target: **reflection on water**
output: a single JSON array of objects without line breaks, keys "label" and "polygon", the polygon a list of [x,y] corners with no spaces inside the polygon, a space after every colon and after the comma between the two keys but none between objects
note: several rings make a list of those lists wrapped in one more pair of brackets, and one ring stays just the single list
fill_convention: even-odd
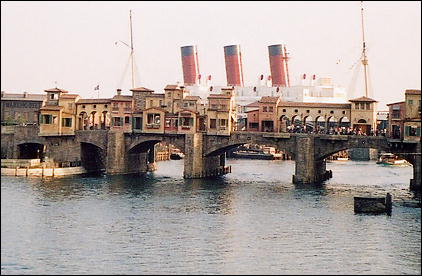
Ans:
[{"label": "reflection on water", "polygon": [[[402,202],[412,200],[414,195],[408,190],[412,167],[396,168],[377,165],[373,162],[333,162],[326,165],[333,171],[333,178],[319,186],[293,185],[290,180],[294,170],[294,161],[242,160],[231,160],[232,173],[217,179],[183,179],[183,160],[158,162],[158,171],[141,176],[117,176],[93,175],[50,179],[2,177],[1,214],[2,274],[64,274],[68,273],[155,274],[366,274],[415,274],[421,272],[421,216],[420,209],[406,207]],[[354,215],[353,210],[353,195],[385,195],[388,191],[393,195],[393,213],[391,217],[386,216]]]}]

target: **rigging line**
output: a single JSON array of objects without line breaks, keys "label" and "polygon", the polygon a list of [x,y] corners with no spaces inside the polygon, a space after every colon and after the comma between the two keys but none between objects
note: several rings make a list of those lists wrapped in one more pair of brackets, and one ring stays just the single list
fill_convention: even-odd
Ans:
[{"label": "rigging line", "polygon": [[129,55],[129,58],[126,63],[123,73],[121,76],[121,77],[118,83],[117,84],[117,88],[121,88],[121,84],[122,85],[128,70],[129,65],[131,58]]},{"label": "rigging line", "polygon": [[140,80],[139,69],[137,65],[135,57],[134,58],[134,70],[135,80],[139,81],[137,82],[140,83]]},{"label": "rigging line", "polygon": [[348,93],[350,98],[355,98],[355,93],[357,81],[357,79],[360,73],[361,66],[356,66],[353,72],[351,80],[349,83],[348,88]]},{"label": "rigging line", "polygon": [[368,79],[368,87],[369,93],[368,93],[370,98],[374,98],[374,93],[372,84],[372,80],[370,72],[370,67],[368,63],[367,67]]}]

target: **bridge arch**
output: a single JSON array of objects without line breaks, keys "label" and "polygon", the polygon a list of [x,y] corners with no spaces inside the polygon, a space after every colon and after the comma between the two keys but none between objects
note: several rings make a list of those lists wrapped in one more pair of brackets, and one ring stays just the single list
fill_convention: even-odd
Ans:
[{"label": "bridge arch", "polygon": [[204,157],[216,156],[220,155],[232,149],[242,145],[249,144],[254,144],[270,146],[287,153],[294,158],[295,154],[295,142],[291,139],[275,139],[271,137],[264,137],[258,133],[250,137],[243,137],[237,138],[235,134],[230,137],[221,138],[207,144],[207,149],[204,153]]},{"label": "bridge arch", "polygon": [[345,150],[356,148],[371,148],[386,151],[390,151],[391,149],[387,139],[380,137],[368,137],[363,136],[359,137],[346,137],[349,138],[345,141],[331,141],[331,143],[321,143],[317,145],[318,149],[316,149],[316,154],[315,156],[316,160],[322,160],[338,152]]},{"label": "bridge arch", "polygon": [[31,141],[27,142],[24,142],[17,145],[17,154],[18,159],[39,159],[43,160],[45,156],[45,150],[46,146],[42,143],[38,141]]},{"label": "bridge arch", "polygon": [[81,148],[81,153],[80,153],[82,165],[88,172],[92,172],[105,171],[106,169],[106,150],[105,150],[97,145],[92,143],[86,142],[80,142]]}]

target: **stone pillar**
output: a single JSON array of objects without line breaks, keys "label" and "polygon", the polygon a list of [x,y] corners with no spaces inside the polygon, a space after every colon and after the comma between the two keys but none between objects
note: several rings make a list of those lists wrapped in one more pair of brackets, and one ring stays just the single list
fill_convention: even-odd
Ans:
[{"label": "stone pillar", "polygon": [[[124,133],[121,131],[109,131],[107,135],[108,135],[107,152],[107,161],[106,172],[109,174],[122,174],[127,173],[125,163],[126,159],[125,152]],[[132,155],[130,159],[135,159]]]},{"label": "stone pillar", "polygon": [[326,164],[325,160],[316,160],[314,156],[314,137],[310,136],[297,136],[296,145],[295,168],[295,175],[293,175],[293,184],[304,184],[319,183],[330,178],[332,174],[328,171],[326,171]]},{"label": "stone pillar", "polygon": [[203,177],[203,166],[202,162],[203,146],[203,133],[196,133],[194,134],[185,134],[185,147],[184,170],[184,178],[199,178]]},{"label": "stone pillar", "polygon": [[222,175],[223,169],[221,162],[225,163],[225,154],[214,156],[209,156],[207,157],[203,156],[203,133],[196,133],[194,134],[185,134],[185,147],[184,170],[184,178],[202,178],[212,176]]},{"label": "stone pillar", "polygon": [[147,171],[151,171],[150,172],[157,170],[156,164],[155,161],[155,145],[154,145],[149,149],[148,153]]},{"label": "stone pillar", "polygon": [[419,153],[419,155],[415,155],[414,160],[415,160],[413,164],[413,179],[410,180],[410,190],[417,191],[421,192],[421,154],[421,145],[422,144],[418,143],[416,149],[416,153]]},{"label": "stone pillar", "polygon": [[314,141],[312,137],[302,136],[296,136],[296,144],[295,167],[295,175],[293,175],[293,183],[298,184],[313,183],[314,177]]}]

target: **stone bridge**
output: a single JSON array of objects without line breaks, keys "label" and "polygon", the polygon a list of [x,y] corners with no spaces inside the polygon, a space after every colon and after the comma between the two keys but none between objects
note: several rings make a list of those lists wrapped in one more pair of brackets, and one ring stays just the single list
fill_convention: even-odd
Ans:
[{"label": "stone bridge", "polygon": [[225,166],[225,153],[229,150],[243,144],[259,144],[274,147],[289,154],[295,161],[295,173],[292,178],[293,183],[318,183],[327,179],[331,175],[326,170],[325,158],[339,151],[354,148],[373,148],[401,155],[413,164],[413,178],[410,185],[420,188],[421,149],[420,144],[388,139],[381,136],[314,135],[307,134],[245,132],[232,132],[231,136],[215,135],[207,135],[203,133],[187,134],[164,134],[124,133],[120,131],[94,130],[76,131],[74,136],[38,136],[38,127],[15,127],[14,131],[2,131],[2,158],[22,158],[24,151],[31,149],[22,145],[39,145],[34,148],[40,150],[44,156],[52,159],[56,162],[64,162],[81,161],[85,168],[89,170],[103,170],[109,174],[124,174],[144,172],[154,169],[154,145],[160,142],[173,145],[185,153],[184,166],[184,178],[202,178],[226,173]]}]

